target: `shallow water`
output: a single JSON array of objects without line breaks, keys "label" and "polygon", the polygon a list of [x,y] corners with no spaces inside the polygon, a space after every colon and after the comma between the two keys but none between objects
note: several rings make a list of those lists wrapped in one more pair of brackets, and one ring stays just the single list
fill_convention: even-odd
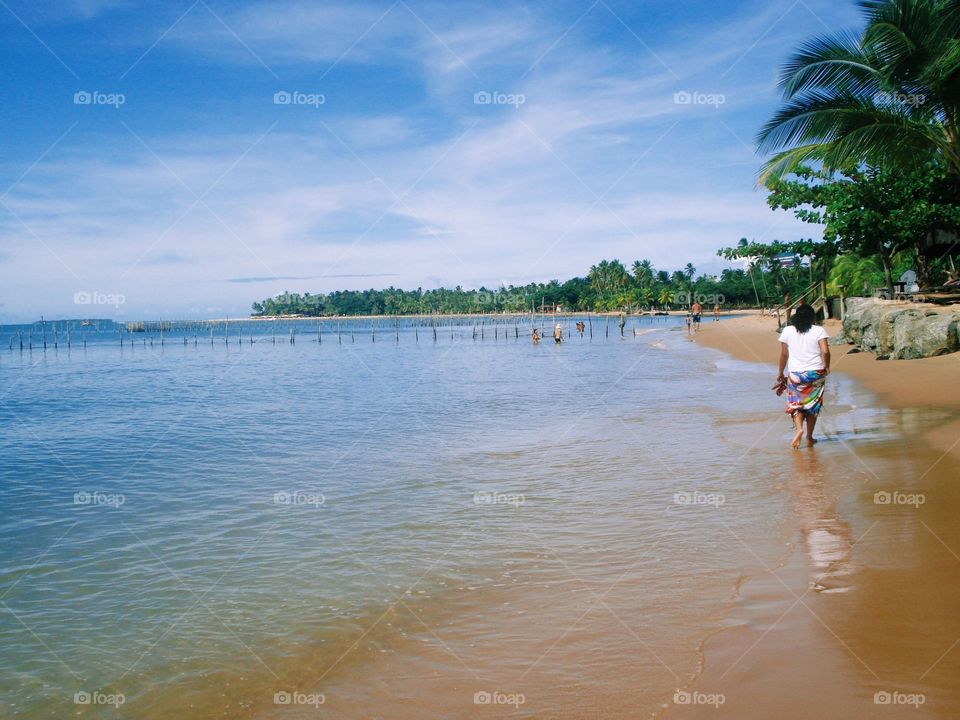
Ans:
[{"label": "shallow water", "polygon": [[[0,358],[0,478],[6,502],[0,525],[0,697],[4,716],[242,717],[319,710],[336,717],[416,716],[473,716],[477,692],[515,700],[514,715],[578,717],[574,702],[619,711],[609,694],[629,683],[636,717],[651,713],[698,672],[702,639],[718,628],[743,576],[779,562],[789,532],[790,496],[782,491],[792,468],[774,460],[790,430],[772,393],[740,388],[764,388],[770,369],[726,360],[689,343],[677,321],[648,320],[621,339],[615,331],[534,346],[505,326],[472,340],[472,327],[444,328],[435,343],[429,328],[402,327],[399,336],[316,337],[304,330],[292,344],[262,336],[256,344],[194,342],[190,332],[123,347],[109,333],[84,348],[3,352]],[[834,443],[881,443],[897,432],[887,413],[860,407],[850,385],[838,379],[827,388]],[[813,536],[814,552],[831,554],[829,538]],[[102,705],[123,695],[119,710]]]}]

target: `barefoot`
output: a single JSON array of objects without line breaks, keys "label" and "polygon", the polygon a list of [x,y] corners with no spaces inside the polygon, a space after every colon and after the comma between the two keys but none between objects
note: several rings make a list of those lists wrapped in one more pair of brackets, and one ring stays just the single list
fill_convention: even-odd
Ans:
[{"label": "barefoot", "polygon": [[818,441],[818,440],[812,437],[808,437],[807,440],[807,447],[813,447]]},{"label": "barefoot", "polygon": [[802,429],[796,433],[791,444],[794,449],[799,449],[803,435]]}]

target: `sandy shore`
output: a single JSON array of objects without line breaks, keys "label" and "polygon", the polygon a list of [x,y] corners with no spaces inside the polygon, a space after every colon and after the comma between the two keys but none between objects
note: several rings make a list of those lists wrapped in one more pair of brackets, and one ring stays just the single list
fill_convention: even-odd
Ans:
[{"label": "sandy shore", "polygon": [[[927,407],[955,411],[960,409],[960,353],[914,360],[877,360],[875,354],[864,352],[851,352],[853,345],[831,345],[832,371],[845,373],[878,395],[884,404],[897,409]],[[694,342],[726,352],[737,359],[768,364],[771,369],[771,386],[774,380],[779,350],[776,317],[753,315],[726,320],[720,323],[704,322],[701,331],[694,335]],[[929,430],[925,439],[936,447],[960,460],[960,418]],[[842,333],[839,321],[829,320],[824,325],[831,337]]]},{"label": "sandy shore", "polygon": [[[738,603],[721,631],[705,642],[703,671],[665,716],[669,720],[693,718],[828,718],[871,717],[954,718],[960,710],[960,619],[955,611],[960,604],[960,487],[957,483],[960,436],[960,355],[905,361],[878,361],[869,353],[850,354],[848,345],[833,346],[834,384],[854,381],[859,405],[825,407],[822,442],[814,448],[795,451],[779,446],[770,450],[770,463],[792,467],[790,483],[782,489],[793,534],[786,560],[747,580],[740,589]],[[748,317],[704,325],[695,342],[724,351],[738,359],[768,364],[772,386],[778,349],[775,318]],[[887,502],[890,496],[913,499],[912,503]],[[838,334],[838,324],[827,322],[828,333]],[[771,413],[777,412],[779,400],[771,400]],[[723,705],[709,703],[720,696]]]},{"label": "sandy shore", "polygon": [[[851,353],[852,346],[845,344],[832,347],[832,370],[847,373],[895,407],[911,407],[922,405],[954,409],[960,409],[960,353],[916,360],[895,360],[877,361],[873,354],[861,352]],[[738,359],[769,364],[772,370],[771,385],[776,372],[776,364],[779,353],[776,317],[753,315],[725,320],[721,323],[703,322],[701,331],[693,336],[696,342],[728,353]],[[840,335],[841,329],[839,321],[828,320],[824,326],[831,336]]]}]

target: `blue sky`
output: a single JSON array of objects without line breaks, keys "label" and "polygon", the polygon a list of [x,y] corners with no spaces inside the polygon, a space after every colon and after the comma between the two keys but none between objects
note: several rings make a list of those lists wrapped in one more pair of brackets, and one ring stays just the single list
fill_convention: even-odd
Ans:
[{"label": "blue sky", "polygon": [[[498,286],[582,275],[600,258],[648,259],[670,271],[692,261],[702,273],[723,268],[714,251],[745,236],[763,241],[818,236],[818,229],[768,209],[754,182],[759,165],[752,138],[777,104],[776,76],[780,64],[804,38],[859,25],[855,3],[832,0],[621,2],[614,0],[513,3],[236,1],[2,0],[0,6],[0,322],[27,321],[40,317],[222,317],[248,314],[251,302],[277,293],[375,287]],[[76,304],[83,292],[103,304]]]}]

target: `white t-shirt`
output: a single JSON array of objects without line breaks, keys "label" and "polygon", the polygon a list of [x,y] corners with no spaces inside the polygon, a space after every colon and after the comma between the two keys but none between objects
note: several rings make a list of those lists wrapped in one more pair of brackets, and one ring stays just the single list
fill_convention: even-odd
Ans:
[{"label": "white t-shirt", "polygon": [[800,334],[793,325],[789,325],[780,333],[779,342],[787,344],[789,355],[787,368],[789,372],[797,373],[806,371],[824,369],[824,364],[820,352],[819,341],[829,337],[825,330],[820,325],[813,325],[806,333]]}]

